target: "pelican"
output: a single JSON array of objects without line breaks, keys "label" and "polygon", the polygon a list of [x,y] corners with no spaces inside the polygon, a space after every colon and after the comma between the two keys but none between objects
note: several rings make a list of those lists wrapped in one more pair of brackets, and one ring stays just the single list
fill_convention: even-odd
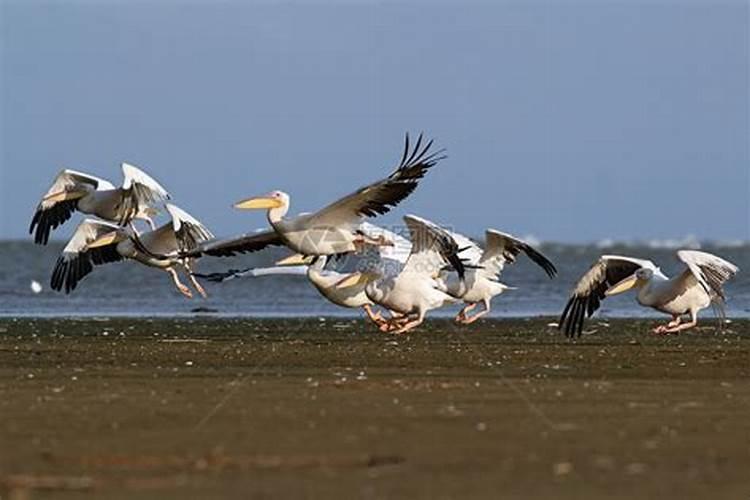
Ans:
[{"label": "pelican", "polygon": [[330,257],[326,256],[303,256],[295,254],[278,262],[276,266],[261,268],[248,268],[240,270],[231,270],[224,272],[205,274],[194,273],[193,276],[216,282],[222,282],[237,278],[248,276],[254,277],[274,275],[296,275],[303,274],[320,294],[330,302],[341,307],[354,309],[362,308],[369,319],[379,325],[382,324],[383,319],[381,314],[376,312],[372,309],[373,303],[367,296],[365,292],[365,283],[360,283],[354,286],[343,288],[335,286],[352,274],[325,269]]},{"label": "pelican", "polygon": [[[511,288],[499,281],[499,277],[506,264],[512,264],[521,252],[525,253],[531,260],[542,268],[551,279],[558,273],[554,265],[543,255],[527,243],[511,235],[492,229],[487,229],[485,233],[485,250],[467,237],[455,232],[449,232],[461,249],[460,253],[466,266],[466,279],[462,282],[455,278],[455,275],[444,272],[443,279],[447,292],[454,297],[462,300],[466,305],[458,314],[455,319],[458,323],[469,324],[490,312],[490,303],[493,297]],[[483,310],[471,316],[469,314],[479,303],[483,303]]]},{"label": "pelican", "polygon": [[29,234],[34,234],[34,241],[38,244],[47,244],[51,231],[66,222],[75,210],[124,226],[134,219],[144,220],[150,225],[151,229],[155,229],[152,218],[158,212],[148,205],[153,203],[170,199],[169,193],[154,179],[133,165],[123,163],[121,167],[123,174],[123,185],[118,189],[108,181],[91,175],[67,169],[61,171],[38,205],[29,229]]},{"label": "pelican", "polygon": [[270,245],[285,245],[300,255],[331,255],[363,250],[364,246],[376,246],[390,244],[382,238],[372,239],[358,229],[363,218],[385,214],[413,192],[428,170],[444,158],[443,151],[429,152],[433,141],[423,144],[422,134],[412,149],[407,134],[404,151],[399,165],[388,177],[361,188],[353,193],[338,200],[316,212],[303,214],[290,218],[284,218],[290,207],[290,196],[282,191],[273,191],[265,195],[248,199],[234,204],[237,209],[267,209],[267,218],[273,230],[245,235],[216,243],[211,247],[204,248],[204,253],[211,255],[229,255],[236,252],[247,252],[260,250]]},{"label": "pelican", "polygon": [[170,274],[178,290],[187,297],[192,297],[192,293],[188,287],[180,282],[176,268],[180,265],[187,274],[194,288],[205,298],[207,294],[192,275],[192,259],[182,257],[181,252],[193,248],[203,241],[210,239],[212,235],[205,226],[186,212],[173,204],[167,203],[166,208],[171,217],[171,221],[154,230],[140,234],[131,226],[124,227],[110,223],[87,218],[80,224],[58,259],[51,278],[51,288],[60,292],[64,287],[66,293],[73,291],[81,280],[93,271],[93,266],[129,259],[134,260],[150,267],[161,269]]},{"label": "pelican", "polygon": [[[283,274],[304,274],[317,291],[325,298],[336,305],[347,308],[362,308],[368,318],[378,325],[383,324],[384,320],[381,313],[373,310],[374,303],[370,300],[365,291],[366,282],[362,281],[349,287],[338,287],[339,283],[356,273],[344,273],[326,269],[331,256],[304,256],[300,254],[294,254],[279,261],[274,267],[260,268],[249,268],[241,270],[230,270],[226,272],[206,274],[193,274],[197,277],[209,279],[210,281],[221,282],[240,277],[248,276],[252,277]],[[366,265],[383,266],[396,265],[405,261],[402,257],[408,255],[411,245],[408,240],[379,226],[363,222],[358,229],[363,233],[372,238],[385,237],[394,245],[377,247],[378,254],[376,263],[362,261]]]},{"label": "pelican", "polygon": [[449,233],[431,222],[413,215],[408,215],[403,218],[410,233],[411,249],[401,270],[376,269],[356,274],[340,282],[338,286],[343,287],[355,286],[362,282],[366,282],[365,291],[369,299],[381,306],[396,313],[395,317],[383,323],[380,328],[383,332],[404,333],[416,327],[422,323],[428,311],[458,301],[446,292],[439,276],[441,271],[447,266],[452,266],[462,281],[464,277],[464,265],[458,255],[460,250],[456,242]]},{"label": "pelican", "polygon": [[[639,304],[672,315],[672,320],[667,324],[656,327],[652,332],[661,334],[676,333],[695,326],[697,322],[698,312],[714,304],[722,316],[725,297],[722,287],[725,282],[733,277],[739,270],[735,265],[710,253],[690,250],[679,250],[676,257],[685,265],[684,271],[675,277],[669,278],[651,261],[629,257],[609,255],[602,256],[579,280],[560,318],[559,327],[568,336],[581,336],[585,316],[591,317],[605,297],[621,293],[634,288],[638,290],[637,299]],[[684,315],[689,315],[690,321],[682,323]]]}]

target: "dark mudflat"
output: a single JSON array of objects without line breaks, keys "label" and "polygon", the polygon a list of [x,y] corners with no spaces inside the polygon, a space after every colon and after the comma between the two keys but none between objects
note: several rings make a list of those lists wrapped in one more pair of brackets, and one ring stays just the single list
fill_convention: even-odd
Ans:
[{"label": "dark mudflat", "polygon": [[551,498],[749,498],[750,489],[750,321],[736,321],[719,333],[714,322],[679,336],[657,337],[648,333],[655,322],[622,320],[590,325],[598,331],[572,344],[547,325],[549,319],[486,321],[461,329],[446,321],[434,321],[407,337],[378,334],[360,320],[262,320],[202,319],[0,320],[0,478],[5,498]]}]

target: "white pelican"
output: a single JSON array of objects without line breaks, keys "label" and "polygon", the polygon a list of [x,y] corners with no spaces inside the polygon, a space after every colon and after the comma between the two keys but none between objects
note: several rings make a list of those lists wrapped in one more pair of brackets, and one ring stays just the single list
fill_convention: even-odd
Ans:
[{"label": "white pelican", "polygon": [[30,225],[29,234],[34,233],[34,239],[36,244],[47,244],[51,230],[66,222],[76,210],[124,226],[134,219],[146,220],[154,230],[152,218],[158,212],[150,207],[152,203],[170,199],[170,195],[157,181],[135,166],[123,162],[122,169],[124,179],[121,188],[116,188],[109,181],[87,174],[65,169],[58,174],[49,190],[45,194],[39,204]]},{"label": "white pelican", "polygon": [[[738,272],[738,267],[710,253],[690,250],[679,250],[676,257],[686,265],[685,271],[670,279],[651,261],[628,257],[608,255],[602,256],[579,280],[560,318],[559,327],[568,336],[581,336],[585,316],[589,317],[599,308],[601,300],[608,296],[618,294],[633,288],[638,289],[637,300],[640,304],[671,315],[673,321],[654,329],[653,333],[674,333],[696,326],[698,312],[713,304],[717,306],[722,317],[725,296],[721,286]],[[684,315],[690,315],[690,322],[681,323]]]},{"label": "white pelican", "polygon": [[462,280],[464,275],[464,265],[458,255],[460,250],[456,242],[448,232],[429,221],[412,215],[408,215],[403,218],[410,232],[411,250],[401,271],[377,269],[363,272],[342,281],[338,286],[343,287],[353,286],[363,281],[367,283],[365,289],[367,296],[375,303],[399,315],[381,325],[381,330],[396,333],[405,333],[422,323],[428,311],[458,301],[443,290],[444,286],[439,276],[441,271],[447,266],[452,266]]},{"label": "white pelican", "polygon": [[241,209],[268,209],[267,216],[273,230],[239,237],[219,242],[204,252],[210,255],[224,255],[235,252],[246,252],[259,250],[269,245],[286,245],[295,252],[304,255],[332,255],[360,250],[366,245],[378,246],[389,243],[381,238],[371,239],[357,229],[364,218],[384,214],[412,193],[428,170],[444,158],[442,150],[430,153],[431,141],[423,145],[421,134],[412,150],[407,133],[404,151],[401,161],[393,173],[383,180],[370,184],[314,213],[303,214],[292,218],[284,218],[290,208],[290,196],[284,192],[276,191],[236,203],[235,207]]},{"label": "white pelican", "polygon": [[[251,268],[240,270],[231,270],[222,273],[194,274],[194,276],[217,282],[221,282],[240,277],[249,276],[253,277],[280,274],[304,274],[318,292],[332,303],[345,308],[362,308],[369,319],[380,326],[384,321],[381,314],[372,310],[373,303],[366,294],[365,289],[366,284],[364,280],[347,287],[339,287],[338,284],[357,273],[346,273],[325,269],[331,256],[306,256],[294,254],[276,263],[276,267],[258,268]],[[377,246],[378,255],[375,263],[369,262],[367,257],[363,258],[361,263],[368,267],[384,267],[403,264],[411,248],[411,243],[404,238],[381,227],[363,221],[358,229],[371,238],[383,237],[392,242],[392,246]]]},{"label": "white pelican", "polygon": [[[489,228],[485,234],[486,241],[484,250],[472,240],[458,233],[448,231],[461,248],[460,253],[466,268],[466,276],[463,282],[455,279],[455,275],[446,273],[444,280],[447,292],[451,295],[465,302],[466,306],[456,316],[456,321],[467,325],[490,312],[490,303],[492,298],[510,288],[498,280],[506,264],[512,264],[522,251],[552,278],[556,275],[557,271],[554,265],[543,255],[527,243],[510,235]],[[469,317],[469,312],[481,302],[485,309]]]},{"label": "white pelican", "polygon": [[352,275],[352,273],[344,273],[325,269],[330,256],[303,256],[295,254],[278,262],[277,266],[261,268],[251,268],[206,274],[193,273],[193,276],[216,282],[222,282],[237,278],[248,276],[254,277],[274,275],[296,275],[303,274],[320,294],[332,303],[341,307],[355,309],[362,308],[369,319],[379,325],[383,322],[382,315],[372,310],[373,302],[366,296],[364,282],[345,288],[335,286],[340,282]]},{"label": "white pelican", "polygon": [[167,203],[166,208],[171,217],[171,221],[154,230],[139,235],[133,226],[124,227],[109,223],[86,218],[80,225],[58,259],[51,278],[51,288],[59,291],[63,289],[68,293],[75,289],[78,283],[93,270],[93,266],[128,259],[132,259],[148,266],[162,269],[170,274],[178,290],[187,297],[193,297],[190,289],[180,282],[176,269],[178,265],[182,267],[189,277],[194,287],[202,296],[206,296],[205,291],[191,274],[192,259],[182,257],[181,252],[194,248],[200,243],[212,237],[210,231],[201,223],[177,206]]}]

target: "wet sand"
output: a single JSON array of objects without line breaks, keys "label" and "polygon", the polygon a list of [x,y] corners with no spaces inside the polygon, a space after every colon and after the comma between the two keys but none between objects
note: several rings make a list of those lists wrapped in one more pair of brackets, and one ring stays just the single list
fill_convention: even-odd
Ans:
[{"label": "wet sand", "polygon": [[378,334],[358,319],[259,320],[198,318],[194,319],[0,320],[0,497],[5,498],[517,498],[749,498],[750,489],[750,321],[736,321],[719,333],[714,320],[680,336],[658,337],[648,333],[653,320],[622,320],[590,325],[596,332],[572,343],[547,326],[549,319],[481,321],[469,328],[458,328],[448,321],[434,321],[407,337]]}]

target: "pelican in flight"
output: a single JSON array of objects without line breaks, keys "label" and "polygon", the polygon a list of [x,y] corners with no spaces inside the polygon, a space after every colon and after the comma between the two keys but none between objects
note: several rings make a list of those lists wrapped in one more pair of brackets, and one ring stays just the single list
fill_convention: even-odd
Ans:
[{"label": "pelican in flight", "polygon": [[362,282],[366,283],[365,290],[367,297],[375,303],[395,313],[394,317],[381,324],[380,329],[385,332],[404,333],[416,327],[422,323],[428,311],[457,302],[455,298],[445,291],[440,275],[443,269],[450,265],[458,274],[459,279],[463,280],[465,271],[463,262],[459,257],[459,246],[449,233],[434,223],[413,215],[403,217],[410,234],[411,249],[401,269],[387,269],[379,268],[355,274],[339,283],[339,287],[357,286]]},{"label": "pelican in flight", "polygon": [[38,244],[47,244],[51,231],[66,222],[76,210],[123,226],[135,219],[147,221],[151,228],[155,228],[152,218],[157,212],[150,204],[170,199],[170,195],[157,181],[135,166],[122,163],[123,185],[118,189],[108,181],[91,175],[67,169],[61,171],[43,197],[38,206],[30,225],[29,234],[34,234],[34,241]]},{"label": "pelican in flight", "polygon": [[[293,275],[304,274],[317,291],[326,299],[338,306],[353,309],[362,308],[368,318],[380,326],[385,321],[381,313],[373,310],[374,302],[370,300],[365,291],[366,282],[364,280],[348,287],[336,286],[341,282],[355,274],[325,269],[332,256],[304,256],[300,254],[294,254],[279,261],[274,267],[260,268],[250,268],[210,274],[194,274],[194,276],[216,282],[221,282],[240,277],[249,276],[255,277],[270,275]],[[387,238],[394,245],[377,247],[378,254],[374,263],[366,257],[361,262],[366,266],[392,266],[403,263],[411,248],[411,243],[404,238],[383,228],[363,221],[358,230],[373,238],[382,237]]]},{"label": "pelican in flight", "polygon": [[[463,301],[466,305],[455,318],[458,323],[469,324],[490,312],[490,303],[493,297],[511,288],[499,281],[500,275],[506,265],[515,262],[516,257],[522,252],[545,271],[551,279],[558,273],[551,261],[527,243],[511,235],[491,229],[487,229],[485,235],[486,242],[484,250],[472,240],[458,233],[449,232],[461,249],[460,254],[466,267],[466,276],[463,282],[457,279],[454,274],[445,272],[443,276],[447,292],[454,297]],[[483,303],[483,310],[471,316],[469,314],[479,303]]]},{"label": "pelican in flight", "polygon": [[[671,315],[672,319],[668,324],[655,327],[654,333],[675,333],[693,327],[697,324],[698,312],[712,305],[716,305],[722,317],[725,297],[722,285],[738,272],[738,267],[710,253],[690,250],[679,250],[676,257],[685,265],[684,271],[675,277],[669,278],[651,261],[629,257],[606,255],[601,257],[579,280],[560,318],[559,327],[568,336],[581,336],[585,316],[591,317],[605,297],[625,292],[633,288],[637,289],[637,300],[639,304]],[[688,314],[691,319],[683,324],[682,318]]]},{"label": "pelican in flight", "polygon": [[365,282],[349,287],[343,288],[335,286],[352,274],[344,273],[326,269],[330,256],[302,256],[297,253],[278,262],[276,266],[261,268],[251,268],[206,274],[193,273],[193,276],[216,282],[222,282],[246,276],[255,277],[275,275],[304,275],[319,293],[330,302],[340,307],[356,309],[362,308],[369,319],[379,325],[383,322],[382,315],[373,310],[373,303],[365,294]]},{"label": "pelican in flight", "polygon": [[362,250],[367,245],[377,246],[390,244],[383,238],[371,239],[358,228],[364,217],[373,217],[387,212],[411,194],[428,170],[444,158],[442,150],[430,152],[433,141],[423,144],[422,134],[411,149],[407,133],[404,151],[400,163],[388,177],[361,188],[353,193],[334,202],[316,212],[285,218],[290,206],[290,196],[282,191],[273,191],[265,195],[248,199],[234,204],[237,209],[267,209],[267,214],[272,230],[245,235],[216,243],[202,252],[211,255],[230,255],[234,253],[257,251],[269,245],[285,245],[300,255],[332,255]]},{"label": "pelican in flight", "polygon": [[188,287],[180,282],[176,269],[179,265],[185,271],[194,287],[205,298],[206,293],[192,275],[192,259],[182,257],[181,253],[195,247],[212,236],[209,230],[201,223],[186,212],[174,205],[167,203],[166,208],[171,217],[171,221],[154,230],[140,234],[131,226],[123,227],[110,223],[87,218],[80,224],[58,259],[51,278],[51,288],[58,291],[64,290],[68,294],[93,270],[93,266],[129,259],[134,260],[150,267],[161,269],[170,274],[178,290],[187,297],[192,297],[192,293]]}]

